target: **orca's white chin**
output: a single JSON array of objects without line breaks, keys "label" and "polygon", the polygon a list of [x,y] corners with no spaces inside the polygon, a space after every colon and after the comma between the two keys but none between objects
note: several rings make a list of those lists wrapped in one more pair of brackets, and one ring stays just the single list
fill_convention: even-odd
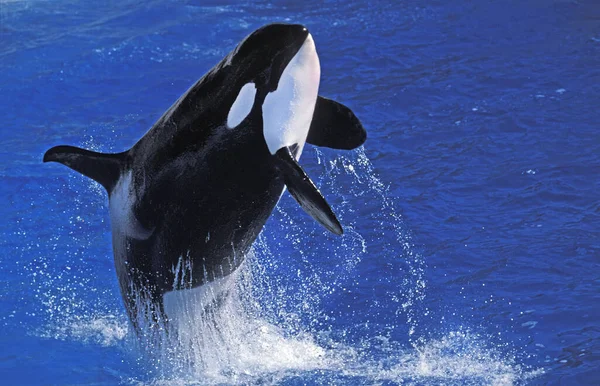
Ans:
[{"label": "orca's white chin", "polygon": [[299,158],[306,140],[312,119],[317,98],[320,79],[320,64],[312,36],[309,33],[302,46],[288,64],[280,77],[277,89],[267,95],[262,106],[263,118],[263,131],[266,143],[270,152],[274,154],[283,147],[298,144],[299,148],[295,158]]}]

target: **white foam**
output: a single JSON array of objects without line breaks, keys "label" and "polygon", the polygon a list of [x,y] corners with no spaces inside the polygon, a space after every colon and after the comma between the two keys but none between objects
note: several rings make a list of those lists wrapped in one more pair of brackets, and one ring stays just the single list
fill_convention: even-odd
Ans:
[{"label": "white foam", "polygon": [[123,340],[127,336],[129,329],[129,325],[127,321],[112,315],[97,315],[86,320],[80,321],[76,321],[69,325],[70,335],[85,341],[93,341],[98,343],[103,346],[112,346]]},{"label": "white foam", "polygon": [[254,103],[256,92],[256,88],[254,83],[246,83],[241,89],[236,99],[232,105],[228,114],[227,121],[227,127],[230,129],[237,127],[247,116],[251,111],[252,107]]},{"label": "white foam", "polygon": [[[452,331],[437,339],[422,339],[413,344],[402,344],[381,336],[375,336],[361,343],[350,345],[337,341],[328,334],[305,331],[301,327],[292,333],[289,322],[274,323],[265,317],[263,306],[258,303],[255,295],[263,289],[254,287],[263,279],[265,267],[260,264],[266,256],[257,256],[252,253],[238,271],[226,281],[229,294],[214,308],[197,307],[193,296],[181,297],[177,309],[177,334],[162,335],[145,347],[161,348],[151,353],[152,367],[161,369],[151,384],[232,384],[279,383],[291,376],[299,376],[313,383],[328,383],[332,379],[352,379],[358,383],[404,383],[408,381],[423,384],[512,385],[540,375],[544,370],[533,370],[518,363],[513,355],[484,337],[466,330]],[[292,320],[298,316],[285,310],[284,299],[275,306],[285,319]],[[222,294],[224,282],[214,283]],[[201,298],[210,300],[213,296],[205,291]],[[275,287],[275,295],[287,296]],[[315,374],[326,377],[314,379]],[[169,314],[174,315],[169,305]],[[313,313],[301,305],[306,312]]]},{"label": "white foam", "polygon": [[59,316],[59,320],[55,320],[53,324],[45,327],[45,330],[39,334],[43,337],[63,340],[72,339],[88,343],[94,343],[105,347],[114,346],[124,341],[129,332],[129,323],[124,315],[116,315],[101,313],[95,314],[71,315],[63,315]]},{"label": "white foam", "polygon": [[251,283],[250,272],[244,263],[236,272],[229,276],[192,290],[173,291],[164,295],[165,311],[169,317],[168,333],[143,337],[141,344],[154,368],[161,369],[157,381],[167,384],[181,384],[203,382],[210,383],[242,384],[258,380],[266,374],[284,373],[291,370],[311,370],[322,367],[325,350],[316,344],[312,336],[307,334],[290,335],[283,329],[269,322],[259,315],[249,296]]},{"label": "white foam", "polygon": [[299,148],[298,158],[299,157],[308,134],[314,111],[320,80],[320,65],[314,42],[310,33],[302,46],[286,67],[281,75],[277,89],[267,95],[262,107],[263,115],[263,129],[265,140],[270,152],[274,154],[283,147],[298,144]]}]

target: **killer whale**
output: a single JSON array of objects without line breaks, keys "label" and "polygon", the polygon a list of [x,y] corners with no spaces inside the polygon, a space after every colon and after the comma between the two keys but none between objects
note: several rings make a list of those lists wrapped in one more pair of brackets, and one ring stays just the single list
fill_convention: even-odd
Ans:
[{"label": "killer whale", "polygon": [[[114,261],[123,301],[130,320],[138,333],[142,315],[155,321],[172,317],[164,301],[176,294],[199,288],[228,277],[238,268],[286,188],[305,211],[328,230],[339,235],[343,230],[333,211],[298,162],[305,143],[346,150],[363,145],[367,133],[358,119],[348,107],[319,95],[320,65],[313,38],[304,25],[272,24],[260,28],[249,35],[230,53],[182,95],[131,149],[117,154],[104,154],[65,145],[53,147],[44,154],[43,161],[61,163],[101,184],[108,191]],[[140,304],[149,304],[149,308],[141,311]]]}]

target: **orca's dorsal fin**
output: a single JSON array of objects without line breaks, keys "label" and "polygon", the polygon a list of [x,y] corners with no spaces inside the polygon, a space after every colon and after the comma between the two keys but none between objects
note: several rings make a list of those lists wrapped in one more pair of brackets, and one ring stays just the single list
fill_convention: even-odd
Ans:
[{"label": "orca's dorsal fin", "polygon": [[331,232],[337,235],[341,235],[343,230],[333,211],[320,192],[301,167],[297,162],[288,147],[284,147],[275,153],[277,167],[283,175],[285,183],[289,191],[305,212]]},{"label": "orca's dorsal fin", "polygon": [[354,149],[360,146],[366,141],[367,133],[359,120],[351,110],[342,104],[327,98],[319,96],[315,105],[315,109],[307,138],[307,142],[313,145],[337,149],[348,150]]},{"label": "orca's dorsal fin", "polygon": [[127,162],[127,152],[112,154],[99,153],[71,146],[57,146],[48,150],[44,155],[43,162],[56,162],[61,163],[82,174],[98,182],[110,193],[116,184]]}]

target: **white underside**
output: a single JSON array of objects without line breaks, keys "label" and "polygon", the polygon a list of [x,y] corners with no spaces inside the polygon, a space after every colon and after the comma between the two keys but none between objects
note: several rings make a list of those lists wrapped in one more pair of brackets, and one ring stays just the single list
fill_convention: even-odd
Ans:
[{"label": "white underside", "polygon": [[312,119],[317,98],[320,79],[320,65],[314,42],[310,33],[302,46],[286,67],[281,75],[277,89],[267,95],[262,106],[263,116],[263,131],[266,143],[272,155],[283,147],[298,144],[299,148],[297,158],[299,158],[306,140]]},{"label": "white underside", "polygon": [[236,273],[235,272],[225,277],[220,278],[195,288],[175,290],[168,292],[163,295],[163,299],[164,311],[170,320],[189,320],[188,317],[200,317],[206,312],[207,308],[216,303],[225,296],[232,289],[235,284]]}]

